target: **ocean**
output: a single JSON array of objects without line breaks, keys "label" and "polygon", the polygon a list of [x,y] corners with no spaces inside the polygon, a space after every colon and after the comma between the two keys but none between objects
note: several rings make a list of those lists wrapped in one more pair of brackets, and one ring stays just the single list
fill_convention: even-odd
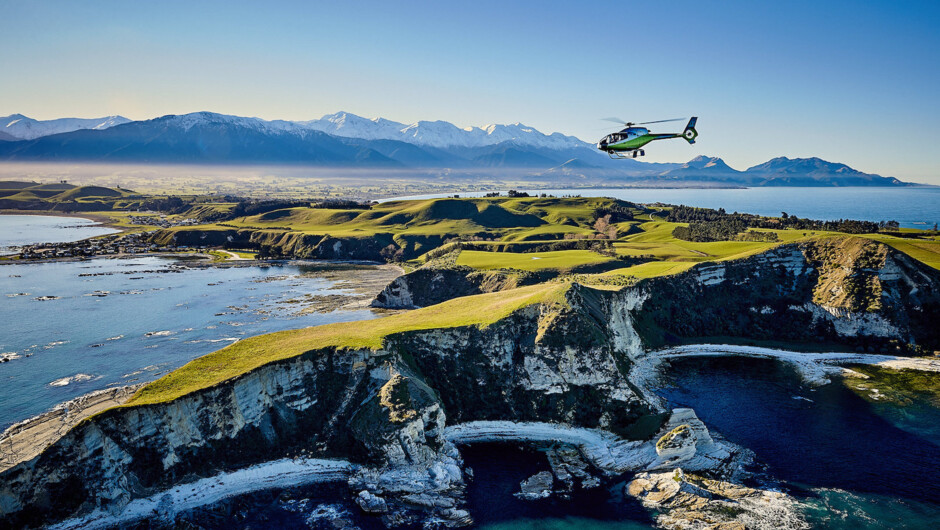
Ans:
[{"label": "ocean", "polygon": [[[892,188],[870,187],[831,188],[764,187],[739,189],[648,189],[644,188],[536,189],[519,190],[532,194],[545,193],[556,196],[574,195],[611,197],[638,203],[665,203],[717,209],[722,207],[728,212],[750,213],[767,216],[780,216],[782,212],[804,218],[824,220],[851,219],[874,221],[898,221],[902,227],[927,229],[940,221],[940,187],[906,187]],[[445,197],[449,194],[433,194],[390,198],[382,200],[421,199]],[[486,192],[459,193],[463,197],[482,197]]]}]

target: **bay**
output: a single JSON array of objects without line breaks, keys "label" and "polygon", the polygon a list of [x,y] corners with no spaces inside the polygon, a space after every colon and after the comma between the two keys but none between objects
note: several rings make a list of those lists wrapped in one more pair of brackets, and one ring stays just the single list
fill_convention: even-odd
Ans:
[{"label": "bay", "polygon": [[61,243],[78,241],[82,239],[104,235],[118,232],[118,230],[102,226],[96,222],[86,218],[38,215],[0,215],[0,255],[15,253],[14,247],[38,243]]},{"label": "bay", "polygon": [[[299,314],[297,301],[324,294],[343,294],[332,281],[313,275],[303,265],[270,263],[262,265],[189,267],[177,260],[156,257],[9,264],[0,266],[0,359],[8,360],[0,363],[0,429],[44,411],[61,402],[101,388],[149,381],[195,358],[221,348],[242,338],[285,329],[374,318],[370,310]],[[364,266],[361,274],[370,274],[370,268]]]},{"label": "bay", "polygon": [[897,528],[935,528],[940,516],[940,482],[936,470],[940,468],[940,410],[925,401],[909,402],[902,407],[886,402],[873,404],[863,399],[839,381],[816,388],[805,387],[792,369],[770,360],[733,358],[672,360],[669,378],[671,384],[660,391],[672,407],[692,407],[710,429],[720,433],[731,441],[754,451],[758,461],[767,465],[769,475],[780,480],[804,504],[807,519],[813,527],[862,530]]},{"label": "bay", "polygon": [[[576,195],[584,197],[610,197],[643,204],[658,202],[716,209],[723,208],[728,212],[750,213],[767,216],[779,216],[783,212],[803,218],[823,220],[852,219],[878,222],[892,220],[898,221],[902,227],[928,229],[940,221],[940,187],[907,187],[891,188],[869,187],[829,188],[803,188],[797,187],[721,189],[599,188],[575,189],[531,189],[521,190],[533,195],[544,193],[555,196]],[[383,199],[380,203],[391,200],[443,198],[454,194],[431,194]],[[487,191],[460,193],[460,197],[482,197]]]}]

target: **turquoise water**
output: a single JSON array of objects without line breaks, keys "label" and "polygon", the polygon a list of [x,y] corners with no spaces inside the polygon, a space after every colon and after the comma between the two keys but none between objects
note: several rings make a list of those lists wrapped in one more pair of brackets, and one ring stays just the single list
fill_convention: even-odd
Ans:
[{"label": "turquoise water", "polygon": [[304,266],[271,264],[260,266],[190,268],[175,260],[153,257],[97,260],[0,265],[0,357],[9,361],[0,363],[0,429],[46,410],[63,401],[99,389],[151,380],[193,359],[245,337],[284,329],[373,318],[371,311],[341,311],[325,314],[296,315],[297,306],[285,301],[307,295],[338,294],[331,281],[306,275]]},{"label": "turquoise water", "polygon": [[50,243],[71,242],[83,239],[118,232],[114,229],[100,226],[96,222],[83,218],[35,215],[0,215],[0,255],[14,253],[10,247],[38,243]]},{"label": "turquoise water", "polygon": [[[707,189],[566,189],[524,190],[531,194],[546,193],[557,196],[576,194],[583,196],[607,196],[639,203],[658,202],[710,208],[769,216],[778,216],[783,212],[800,217],[823,220],[832,220],[841,218],[874,221],[896,220],[904,227],[925,229],[940,221],[940,187],[869,188],[865,187],[839,188],[786,188]],[[444,197],[449,194],[436,194],[405,197],[418,199]],[[482,196],[485,192],[460,193],[465,197]]]}]

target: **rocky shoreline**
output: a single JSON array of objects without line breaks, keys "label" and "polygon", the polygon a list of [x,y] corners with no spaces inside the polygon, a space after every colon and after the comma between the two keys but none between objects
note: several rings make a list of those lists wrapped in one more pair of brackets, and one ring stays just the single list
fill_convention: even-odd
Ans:
[{"label": "rocky shoreline", "polygon": [[[517,442],[544,448],[552,471],[538,473],[520,484],[519,498],[535,500],[554,495],[564,496],[576,488],[589,489],[626,474],[634,476],[624,491],[659,513],[658,522],[665,528],[686,528],[689,522],[705,523],[720,528],[735,528],[734,519],[745,515],[753,521],[764,520],[772,513],[774,521],[793,521],[792,529],[802,527],[797,503],[784,493],[747,487],[736,483],[748,475],[744,468],[754,460],[751,452],[711,435],[691,409],[675,409],[659,435],[648,441],[627,443],[606,431],[535,422],[473,422],[447,427],[443,438],[454,445],[450,461],[433,463],[429,476],[423,469],[379,470],[344,460],[301,458],[276,460],[182,484],[144,498],[134,499],[117,514],[100,509],[52,526],[59,529],[108,528],[132,524],[146,519],[172,522],[175,515],[238,495],[270,489],[326,482],[346,483],[351,495],[364,513],[379,516],[390,526],[415,521],[414,508],[436,509],[445,526],[462,526],[474,523],[470,513],[459,508],[468,470],[463,469],[456,447],[485,442]],[[687,472],[717,473],[728,480],[712,480]]]},{"label": "rocky shoreline", "polygon": [[0,434],[0,473],[20,463],[34,458],[83,420],[95,414],[126,402],[144,384],[137,384],[96,391],[62,403],[49,411],[12,425]]},{"label": "rocky shoreline", "polygon": [[814,352],[800,352],[761,347],[721,344],[699,344],[671,348],[649,352],[644,359],[644,363],[635,370],[636,380],[655,381],[659,376],[664,364],[673,359],[700,357],[744,357],[776,360],[791,366],[800,376],[805,383],[811,386],[818,386],[830,383],[833,376],[854,376],[855,372],[844,365],[869,365],[900,370],[911,370],[929,372],[940,372],[940,357],[906,357],[878,354],[864,354],[841,352],[818,353]]}]

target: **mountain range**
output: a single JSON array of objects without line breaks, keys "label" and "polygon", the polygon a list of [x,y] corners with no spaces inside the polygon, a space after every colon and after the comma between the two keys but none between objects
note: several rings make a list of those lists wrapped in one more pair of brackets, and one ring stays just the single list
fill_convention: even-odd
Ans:
[{"label": "mountain range", "polygon": [[19,140],[30,140],[50,135],[87,129],[100,130],[130,122],[130,120],[121,116],[111,116],[100,118],[85,119],[79,118],[63,118],[43,121],[32,119],[20,114],[14,114],[0,119],[0,140],[12,141]]},{"label": "mountain range", "polygon": [[0,161],[71,161],[141,163],[250,164],[290,164],[318,166],[474,171],[495,175],[510,171],[517,177],[529,177],[563,183],[669,186],[894,186],[906,184],[894,178],[860,172],[845,165],[814,158],[800,159],[776,158],[743,171],[734,170],[718,157],[699,156],[684,164],[648,163],[633,159],[611,160],[589,143],[560,133],[545,134],[522,124],[461,128],[446,121],[427,121],[405,124],[380,118],[370,119],[343,112],[308,121],[267,120],[205,112],[168,116],[133,122],[118,115],[93,119],[66,118],[41,122],[18,114],[0,118]]}]

